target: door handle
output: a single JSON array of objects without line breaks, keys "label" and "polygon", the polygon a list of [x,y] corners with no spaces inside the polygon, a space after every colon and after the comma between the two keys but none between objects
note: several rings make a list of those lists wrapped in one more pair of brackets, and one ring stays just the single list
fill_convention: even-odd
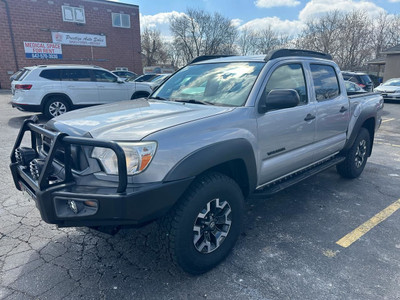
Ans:
[{"label": "door handle", "polygon": [[75,86],[73,85],[68,85],[67,88],[75,88]]},{"label": "door handle", "polygon": [[339,112],[342,113],[348,110],[347,109],[347,108],[343,106],[342,106]]},{"label": "door handle", "polygon": [[102,85],[98,85],[99,88],[104,88],[106,86]]},{"label": "door handle", "polygon": [[315,115],[310,114],[306,114],[308,115],[304,118],[304,121],[310,121],[316,118]]}]

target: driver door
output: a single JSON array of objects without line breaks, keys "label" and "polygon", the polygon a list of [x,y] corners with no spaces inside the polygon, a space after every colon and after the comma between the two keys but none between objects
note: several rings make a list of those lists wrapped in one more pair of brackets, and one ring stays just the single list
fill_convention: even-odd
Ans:
[{"label": "driver door", "polygon": [[310,102],[309,93],[303,64],[299,62],[288,63],[286,62],[276,66],[269,77],[263,93],[262,97],[266,97],[271,90],[282,89],[291,89],[296,90],[299,95],[300,103],[295,107],[266,111],[268,112],[259,115],[257,119],[258,127],[259,152],[261,164],[258,186],[285,175],[309,164],[313,161],[313,157],[312,144],[314,143],[316,126],[316,110],[314,102]]}]

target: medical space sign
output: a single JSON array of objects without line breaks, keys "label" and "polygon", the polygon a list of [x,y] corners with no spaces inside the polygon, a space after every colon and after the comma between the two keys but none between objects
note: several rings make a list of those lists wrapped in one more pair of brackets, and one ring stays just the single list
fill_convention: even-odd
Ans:
[{"label": "medical space sign", "polygon": [[62,59],[62,49],[60,44],[53,43],[33,42],[24,42],[24,46],[26,58],[33,59]]},{"label": "medical space sign", "polygon": [[106,36],[104,35],[100,35],[81,33],[76,33],[56,32],[52,32],[52,39],[54,43],[57,43],[66,45],[89,46],[101,47],[105,47],[107,46],[106,41]]}]

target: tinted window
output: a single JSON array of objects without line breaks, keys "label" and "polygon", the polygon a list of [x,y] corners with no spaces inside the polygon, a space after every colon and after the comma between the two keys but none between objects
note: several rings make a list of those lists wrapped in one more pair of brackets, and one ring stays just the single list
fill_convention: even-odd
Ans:
[{"label": "tinted window", "polygon": [[61,70],[59,69],[51,69],[47,70],[43,70],[40,74],[39,76],[46,79],[53,80],[60,80],[60,74]]},{"label": "tinted window", "polygon": [[98,70],[94,70],[94,76],[96,81],[101,82],[115,82],[117,81],[117,77],[110,73],[106,71]]},{"label": "tinted window", "polygon": [[317,101],[322,101],[332,99],[338,96],[340,93],[339,85],[335,70],[332,66],[324,65],[312,64],[310,65],[314,84],[315,93]]},{"label": "tinted window", "polygon": [[289,64],[278,67],[271,75],[266,87],[266,92],[267,96],[271,90],[282,89],[292,89],[296,90],[300,97],[300,105],[308,102],[307,92],[304,74],[301,64]]},{"label": "tinted window", "polygon": [[372,82],[369,76],[367,75],[361,75],[360,77],[362,82],[365,84],[370,84]]},{"label": "tinted window", "polygon": [[30,72],[30,70],[28,69],[23,69],[21,73],[17,74],[16,78],[14,80],[18,81],[22,81]]},{"label": "tinted window", "polygon": [[62,70],[62,80],[65,81],[91,81],[91,78],[90,73],[88,69],[66,69]]}]

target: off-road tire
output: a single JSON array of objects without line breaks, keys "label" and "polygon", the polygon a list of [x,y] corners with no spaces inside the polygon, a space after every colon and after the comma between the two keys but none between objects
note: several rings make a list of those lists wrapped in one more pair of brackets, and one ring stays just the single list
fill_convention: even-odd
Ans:
[{"label": "off-road tire", "polygon": [[370,149],[370,136],[368,130],[364,128],[361,128],[353,144],[346,154],[346,159],[342,162],[336,165],[337,172],[344,178],[356,178],[360,176],[363,171],[366,164]]},{"label": "off-road tire", "polygon": [[[160,231],[160,237],[168,255],[176,265],[180,267],[186,272],[195,275],[205,273],[217,265],[226,258],[234,246],[241,232],[243,213],[243,206],[244,198],[241,190],[236,182],[229,177],[219,173],[211,172],[200,176],[191,184],[179,201],[168,214],[159,221]],[[203,253],[199,251],[195,245],[196,233],[194,229],[195,223],[199,220],[198,216],[203,212],[208,203],[215,202],[217,198],[219,203],[224,203],[225,208],[229,206],[231,210],[229,217],[231,222],[228,233],[223,241],[215,249],[208,253]]]}]

